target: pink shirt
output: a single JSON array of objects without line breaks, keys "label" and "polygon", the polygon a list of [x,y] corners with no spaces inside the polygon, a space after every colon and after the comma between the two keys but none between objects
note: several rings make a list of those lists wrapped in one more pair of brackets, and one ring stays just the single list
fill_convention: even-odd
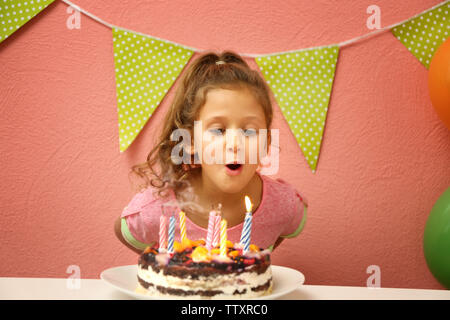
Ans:
[{"label": "pink shirt", "polygon": [[[260,174],[263,184],[262,198],[259,206],[253,213],[251,237],[251,243],[263,248],[271,249],[278,237],[290,238],[298,235],[303,228],[306,218],[307,202],[292,185],[281,179],[274,179]],[[146,246],[154,242],[158,242],[161,210],[161,204],[176,199],[173,193],[169,198],[163,199],[154,196],[152,186],[135,195],[122,212],[122,233],[126,241],[139,249],[144,250]],[[206,238],[207,229],[200,227],[186,217],[187,237],[194,240]],[[228,229],[227,234],[228,239],[235,243],[240,241],[243,223],[241,223]],[[175,240],[179,241],[179,219],[177,213]],[[179,212],[180,208],[176,206],[175,212]]]}]

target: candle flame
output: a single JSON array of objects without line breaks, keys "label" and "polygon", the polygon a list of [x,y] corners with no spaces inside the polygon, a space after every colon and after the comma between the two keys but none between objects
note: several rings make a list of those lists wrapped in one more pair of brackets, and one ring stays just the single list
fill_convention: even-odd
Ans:
[{"label": "candle flame", "polygon": [[252,204],[249,197],[247,196],[245,196],[245,202],[246,210],[247,212],[251,212],[252,208]]}]

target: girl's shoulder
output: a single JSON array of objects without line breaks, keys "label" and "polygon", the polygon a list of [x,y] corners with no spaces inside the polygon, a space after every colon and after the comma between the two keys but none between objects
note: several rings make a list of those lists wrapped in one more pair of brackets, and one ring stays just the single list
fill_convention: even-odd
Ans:
[{"label": "girl's shoulder", "polygon": [[277,200],[283,203],[284,201],[290,202],[298,197],[301,201],[306,203],[305,199],[300,193],[292,184],[281,178],[272,178],[268,176],[260,175],[263,179],[264,185],[265,190],[264,191],[265,196],[269,199],[273,201]]},{"label": "girl's shoulder", "polygon": [[172,193],[167,198],[163,198],[158,195],[158,190],[151,186],[150,186],[135,194],[130,201],[127,206],[123,209],[121,217],[125,217],[132,214],[137,213],[141,211],[145,208],[152,206],[160,208],[160,206],[170,200]]},{"label": "girl's shoulder", "polygon": [[295,189],[292,185],[283,179],[281,178],[272,178],[268,176],[262,175],[261,175],[264,185],[263,183],[264,188],[266,188],[265,192],[269,192],[272,194],[283,194],[287,192],[292,191]]}]

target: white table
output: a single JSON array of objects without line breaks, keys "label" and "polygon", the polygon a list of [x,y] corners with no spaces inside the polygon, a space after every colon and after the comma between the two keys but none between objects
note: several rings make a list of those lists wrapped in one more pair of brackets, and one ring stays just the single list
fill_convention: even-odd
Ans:
[{"label": "white table", "polygon": [[[103,300],[118,299],[120,300],[133,298],[111,287],[106,283],[99,279],[81,279],[80,285],[80,289],[68,289],[67,284],[69,280],[64,278],[16,278],[0,277],[0,300],[12,300],[19,299],[23,300],[38,299],[44,300],[89,299],[99,299]],[[419,299],[450,300],[450,290],[408,289],[386,288],[373,288],[341,286],[303,285],[291,293],[280,298],[283,300],[295,300],[299,299],[308,300],[327,300],[331,299],[344,300],[350,300],[354,299],[365,300],[414,300]]]}]

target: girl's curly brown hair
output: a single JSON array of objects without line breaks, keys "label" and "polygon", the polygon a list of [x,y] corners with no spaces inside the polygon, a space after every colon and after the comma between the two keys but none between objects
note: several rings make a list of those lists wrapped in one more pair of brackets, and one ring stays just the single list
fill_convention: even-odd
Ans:
[{"label": "girl's curly brown hair", "polygon": [[[178,143],[170,138],[175,129],[187,129],[193,132],[194,122],[197,118],[201,107],[205,104],[208,91],[216,88],[231,89],[247,89],[251,92],[262,107],[265,114],[267,129],[269,129],[272,122],[273,114],[271,97],[269,88],[258,72],[250,68],[240,55],[232,51],[225,51],[220,54],[210,51],[198,57],[187,69],[183,75],[171,106],[167,113],[163,124],[163,128],[157,143],[149,153],[146,162],[132,166],[130,176],[137,176],[141,182],[136,186],[139,191],[150,186],[154,187],[159,197],[166,197],[170,191],[181,196],[183,190],[188,192],[190,186],[188,176],[201,172],[201,167],[187,171],[183,170],[182,165],[173,163],[171,159],[172,148]],[[225,64],[216,64],[220,59]],[[159,169],[154,168],[159,165]]]}]

